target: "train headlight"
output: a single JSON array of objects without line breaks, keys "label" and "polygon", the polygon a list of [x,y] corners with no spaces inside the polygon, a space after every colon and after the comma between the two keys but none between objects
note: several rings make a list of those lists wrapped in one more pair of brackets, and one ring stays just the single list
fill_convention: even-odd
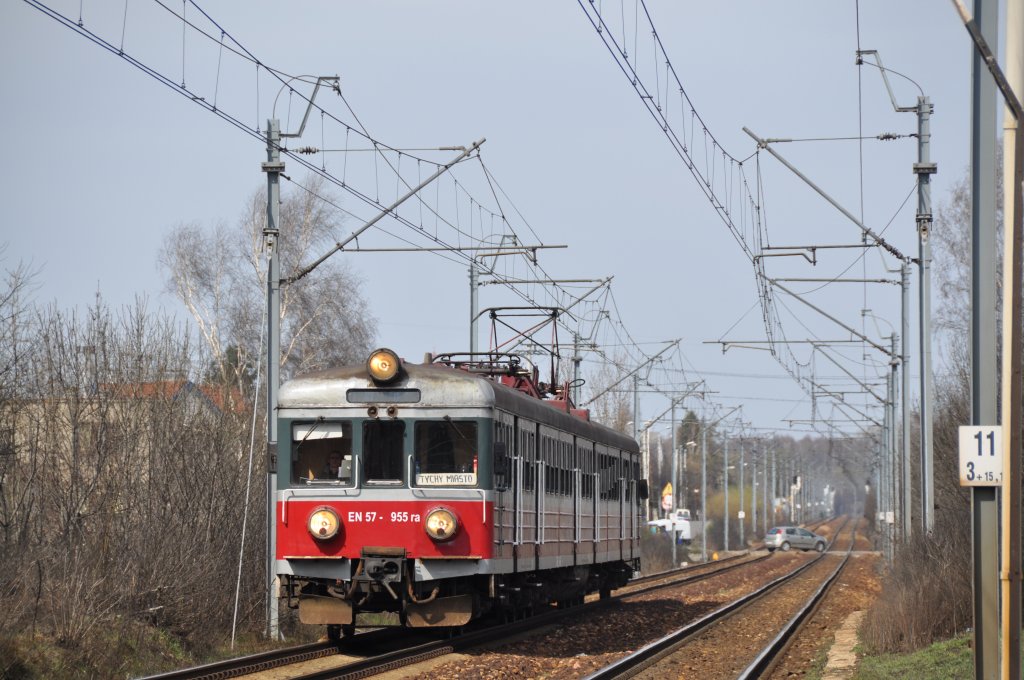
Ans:
[{"label": "train headlight", "polygon": [[378,383],[388,383],[394,380],[398,376],[400,365],[400,361],[396,353],[390,349],[382,348],[374,351],[370,356],[367,363],[367,368],[370,375],[373,380]]},{"label": "train headlight", "polygon": [[331,508],[324,506],[316,509],[310,516],[308,520],[308,529],[311,535],[316,539],[325,541],[334,537],[338,534],[340,527],[340,520],[338,514]]},{"label": "train headlight", "polygon": [[428,513],[424,522],[424,528],[429,537],[435,541],[440,542],[446,541],[452,538],[458,530],[458,522],[454,513],[444,508],[437,508]]}]

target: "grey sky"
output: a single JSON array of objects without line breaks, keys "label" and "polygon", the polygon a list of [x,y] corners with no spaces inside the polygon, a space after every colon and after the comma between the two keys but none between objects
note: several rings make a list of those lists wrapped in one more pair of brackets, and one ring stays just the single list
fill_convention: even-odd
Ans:
[{"label": "grey sky", "polygon": [[[748,399],[743,416],[759,427],[785,427],[780,418],[808,418],[810,403],[767,353],[739,350],[726,353],[701,341],[722,337],[753,339],[764,336],[751,267],[618,69],[576,2],[372,2],[240,3],[209,0],[198,5],[264,63],[292,74],[339,75],[344,96],[373,136],[397,148],[463,145],[486,136],[482,159],[543,242],[570,247],[539,254],[544,270],[557,278],[614,278],[614,315],[649,355],[659,350],[658,342],[681,337],[683,358],[672,362],[705,377],[727,406]],[[7,267],[21,259],[42,267],[39,301],[84,307],[98,290],[115,306],[146,294],[152,304],[185,314],[163,288],[154,259],[164,232],[179,222],[235,222],[248,195],[262,185],[263,145],[24,3],[5,3],[0,11],[0,54],[7,65],[2,93],[11,162],[5,165]],[[877,69],[857,69],[858,20],[855,2],[651,2],[649,7],[669,56],[704,122],[732,155],[744,159],[756,150],[743,125],[766,137],[842,137],[913,132],[914,115],[893,112]],[[933,198],[937,204],[967,166],[970,41],[951,5],[939,1],[875,2],[859,5],[859,47],[880,50],[886,66],[914,79],[933,100]],[[433,255],[343,255],[360,274],[379,325],[378,342],[415,361],[425,352],[467,349],[468,288],[466,267]],[[766,219],[773,244],[856,243],[859,230],[765,154],[760,155]],[[118,43],[123,30],[126,53],[146,56],[175,77],[181,74],[181,26],[151,2],[122,4],[52,0],[52,7],[93,29]],[[915,140],[863,144],[863,215],[877,232],[886,227],[914,185]],[[217,94],[252,125],[269,118],[272,93],[263,88],[258,112],[253,77],[224,65],[217,82],[218,49],[191,39],[184,52],[188,86]],[[778,150],[855,213],[862,212],[857,142],[782,144]],[[863,307],[894,324],[898,322],[898,288],[834,285],[810,298],[860,329]],[[817,268],[791,258],[769,265],[772,276],[834,277],[856,260],[854,250],[820,254]],[[846,338],[844,332],[780,296],[788,337]],[[884,234],[905,252],[916,253],[913,197]],[[881,257],[873,250],[847,276],[887,277]],[[874,375],[877,352],[865,360],[859,347],[844,351],[857,375]],[[496,285],[481,288],[481,307],[513,303]],[[644,419],[666,408],[666,398],[648,394],[641,407]],[[895,78],[900,103],[913,104],[917,89]],[[366,235],[364,247],[403,245],[385,234]],[[339,192],[344,205],[365,219],[372,213]],[[890,332],[868,316],[863,326],[873,337]],[[318,119],[301,143],[321,146]],[[361,190],[394,196],[391,188],[367,181]],[[611,345],[626,336],[608,329],[598,340]],[[640,60],[649,46],[648,36],[635,35]],[[324,105],[345,114],[338,98],[325,95]],[[818,370],[827,377],[839,372],[818,359]],[[603,0],[603,12],[618,11],[622,2]],[[289,174],[302,181],[300,167],[289,162]],[[534,238],[516,222],[524,242]],[[350,218],[345,233],[360,225]]]}]

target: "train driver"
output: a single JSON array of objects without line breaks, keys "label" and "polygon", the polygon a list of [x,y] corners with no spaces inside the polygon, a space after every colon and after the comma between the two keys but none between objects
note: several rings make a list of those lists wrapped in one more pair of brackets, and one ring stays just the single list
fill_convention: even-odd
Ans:
[{"label": "train driver", "polygon": [[325,479],[343,479],[348,480],[351,476],[351,456],[344,456],[340,450],[335,449],[330,452],[321,477]]}]

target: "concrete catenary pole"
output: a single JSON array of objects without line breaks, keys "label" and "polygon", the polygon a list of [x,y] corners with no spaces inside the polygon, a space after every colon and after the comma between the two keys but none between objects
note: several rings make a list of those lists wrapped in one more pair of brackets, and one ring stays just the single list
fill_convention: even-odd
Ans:
[{"label": "concrete catenary pole", "polygon": [[280,155],[280,125],[278,119],[270,119],[267,124],[267,162],[262,165],[262,169],[267,175],[267,219],[263,234],[268,261],[267,294],[268,353],[267,358],[267,438],[266,458],[267,478],[267,527],[266,570],[266,635],[271,639],[279,639],[278,610],[278,578],[276,572],[274,550],[276,543],[276,523],[277,451],[278,433],[276,417],[280,376],[280,276],[279,237],[280,175],[285,168]]},{"label": "concrete catenary pole", "polygon": [[[902,451],[902,475],[894,475],[894,479],[901,479],[902,500],[899,504],[902,527],[902,539],[905,543],[910,540],[912,533],[912,453],[910,443],[910,381],[909,340],[910,336],[909,265],[904,261],[901,266],[901,286],[902,292],[901,315],[901,355],[899,364],[902,385],[898,392],[902,409],[901,423],[902,445],[898,450],[894,445],[892,452]],[[893,393],[894,403],[897,393],[897,387],[894,382]],[[894,336],[891,349],[896,352],[896,340]],[[895,417],[892,424],[895,441]],[[896,371],[895,363],[892,370]]]},{"label": "concrete catenary pole", "polygon": [[745,515],[745,476],[744,472],[745,461],[743,441],[741,438],[739,452],[740,452],[739,473],[739,491],[740,495],[739,504],[739,533],[740,549],[742,550],[745,545],[745,536],[744,525],[746,520]]},{"label": "concrete catenary pole", "polygon": [[701,428],[701,450],[702,454],[701,459],[701,509],[702,543],[702,561],[707,562],[707,517],[706,513],[707,507],[707,423],[703,420]]},{"label": "concrete catenary pole", "polygon": [[[677,500],[679,496],[679,488],[677,476],[678,475],[676,419],[676,414],[675,403],[673,400],[671,419],[671,460],[672,506],[671,511],[678,507]],[[678,567],[677,550],[677,531],[673,528],[672,535],[672,560],[673,568]],[[672,527],[676,526],[673,522]]]},{"label": "concrete catenary pole", "polygon": [[477,315],[479,288],[478,279],[479,275],[476,257],[471,254],[468,275],[469,273],[470,303],[470,316],[469,323],[470,337],[469,350],[471,354],[475,354],[478,350],[477,325]]},{"label": "concrete catenary pole", "polygon": [[762,535],[766,534],[769,527],[769,511],[771,507],[772,498],[770,490],[768,485],[769,481],[769,468],[767,451],[763,461],[763,471],[762,475],[763,479],[762,492],[763,500]]},{"label": "concrete catenary pole", "polygon": [[751,474],[752,484],[751,513],[751,534],[756,537],[758,530],[758,500],[757,496],[758,478],[757,461],[756,457],[757,451],[752,449],[751,456],[752,476]]},{"label": "concrete catenary pole", "polygon": [[920,453],[922,529],[929,536],[934,528],[934,498],[932,432],[932,359],[930,317],[931,263],[931,246],[930,235],[932,224],[930,178],[938,166],[930,161],[930,120],[932,105],[928,97],[922,96],[917,99],[918,133],[918,162],[913,166],[918,178],[918,206],[916,220],[919,242],[920,386]]},{"label": "concrete catenary pole", "polygon": [[729,521],[730,517],[729,512],[729,438],[727,433],[723,435],[724,442],[723,449],[724,494],[724,510],[723,514],[724,548],[725,552],[729,550]]}]

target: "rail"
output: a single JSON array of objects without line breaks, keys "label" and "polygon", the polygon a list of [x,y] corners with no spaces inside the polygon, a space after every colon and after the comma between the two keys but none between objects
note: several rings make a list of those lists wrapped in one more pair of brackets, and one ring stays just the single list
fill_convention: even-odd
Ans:
[{"label": "rail", "polygon": [[797,612],[786,624],[780,632],[744,670],[739,676],[739,680],[747,680],[760,677],[776,664],[782,652],[794,638],[821,601],[834,584],[842,570],[847,565],[855,543],[856,535],[855,529],[851,537],[850,546],[839,565]]},{"label": "rail", "polygon": [[[649,591],[707,578],[762,559],[758,558],[725,566],[697,575],[648,586],[606,599],[589,602],[581,607],[552,610],[517,621],[466,633],[444,640],[423,644],[350,663],[330,669],[321,670],[293,678],[293,680],[335,680],[361,678],[390,671],[438,657],[494,643],[532,631],[542,626],[553,624],[567,617],[577,615],[585,608],[604,607],[625,597]],[[638,579],[639,583],[672,576],[673,570]],[[721,565],[719,563],[707,563],[699,566]],[[692,567],[676,571],[693,571]]]},{"label": "rail", "polygon": [[[731,602],[680,628],[634,652],[586,676],[584,680],[610,680],[614,678],[629,677],[644,668],[669,655],[687,640],[696,634],[703,631],[784,584],[789,582],[824,558],[827,553],[823,552],[791,572],[773,580],[760,588]],[[836,533],[829,545],[830,549],[847,524],[848,518]]]}]

